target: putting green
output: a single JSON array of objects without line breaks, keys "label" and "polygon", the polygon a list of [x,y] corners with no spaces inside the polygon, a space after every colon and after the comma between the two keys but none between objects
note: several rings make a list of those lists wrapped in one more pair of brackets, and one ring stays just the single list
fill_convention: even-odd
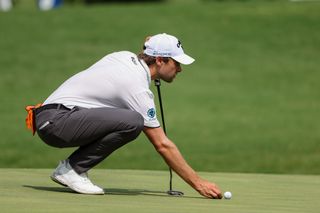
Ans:
[{"label": "putting green", "polygon": [[168,187],[168,172],[162,171],[116,170],[92,170],[90,177],[94,183],[105,188],[107,194],[94,196],[77,194],[51,181],[48,177],[52,171],[48,169],[0,169],[0,202],[1,212],[120,212],[141,213],[145,212],[152,213],[159,212],[164,213],[173,212],[177,213],[196,212],[204,213],[209,212],[235,212],[239,213],[262,212],[309,212],[319,212],[320,206],[318,200],[320,196],[320,176],[302,175],[275,175],[253,174],[221,173],[199,173],[202,177],[215,182],[225,191],[232,191],[233,195],[232,200],[212,200],[203,198],[187,185],[178,177],[174,175],[174,188],[185,193],[184,197],[170,197],[165,192]]}]

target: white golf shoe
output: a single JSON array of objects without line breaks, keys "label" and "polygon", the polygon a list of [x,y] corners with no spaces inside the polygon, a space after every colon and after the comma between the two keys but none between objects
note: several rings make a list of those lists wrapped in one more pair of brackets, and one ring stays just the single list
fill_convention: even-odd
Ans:
[{"label": "white golf shoe", "polygon": [[101,188],[93,184],[88,177],[89,176],[85,173],[80,174],[80,175],[75,172],[67,161],[68,160],[65,160],[61,161],[56,169],[51,176],[50,176],[52,180],[61,185],[66,186],[79,193],[86,194],[104,194],[104,190]]}]

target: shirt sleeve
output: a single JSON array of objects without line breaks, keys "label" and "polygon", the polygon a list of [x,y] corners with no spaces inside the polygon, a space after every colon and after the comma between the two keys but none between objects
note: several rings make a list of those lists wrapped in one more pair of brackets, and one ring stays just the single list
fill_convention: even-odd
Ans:
[{"label": "shirt sleeve", "polygon": [[159,127],[160,125],[159,121],[157,119],[156,110],[154,102],[154,97],[153,93],[149,90],[143,92],[141,92],[132,96],[132,100],[129,101],[129,104],[132,109],[142,115],[144,119],[144,125],[147,127]]}]

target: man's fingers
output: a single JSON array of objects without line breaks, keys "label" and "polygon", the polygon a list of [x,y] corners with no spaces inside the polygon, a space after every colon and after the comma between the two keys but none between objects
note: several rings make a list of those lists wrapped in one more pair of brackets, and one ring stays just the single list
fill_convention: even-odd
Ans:
[{"label": "man's fingers", "polygon": [[210,191],[211,191],[212,197],[212,198],[216,199],[220,199],[221,197],[221,193],[219,189],[215,184],[214,187],[212,187]]},{"label": "man's fingers", "polygon": [[218,193],[217,196],[216,200],[217,199],[222,199],[223,197],[221,193]]},{"label": "man's fingers", "polygon": [[221,194],[213,193],[212,194],[212,198],[215,199],[221,199],[222,197],[222,195]]},{"label": "man's fingers", "polygon": [[221,199],[222,197],[221,193],[216,192],[213,190],[212,190],[208,192],[205,196],[212,199]]},{"label": "man's fingers", "polygon": [[222,195],[220,191],[216,189],[217,190],[212,190],[211,194],[213,199],[221,199],[222,197]]}]

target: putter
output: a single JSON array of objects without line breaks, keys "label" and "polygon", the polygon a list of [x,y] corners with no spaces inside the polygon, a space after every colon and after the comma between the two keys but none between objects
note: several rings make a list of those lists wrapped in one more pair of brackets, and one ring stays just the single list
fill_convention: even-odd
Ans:
[{"label": "putter", "polygon": [[[162,103],[161,93],[160,89],[161,83],[159,79],[155,79],[155,85],[157,88],[158,95],[160,108],[162,121],[163,129],[166,135],[167,135],[165,124],[163,108]],[[184,194],[183,192],[174,190],[172,188],[172,170],[169,166],[170,181],[169,179],[169,190],[167,192],[168,195],[175,196],[183,196]]]}]

